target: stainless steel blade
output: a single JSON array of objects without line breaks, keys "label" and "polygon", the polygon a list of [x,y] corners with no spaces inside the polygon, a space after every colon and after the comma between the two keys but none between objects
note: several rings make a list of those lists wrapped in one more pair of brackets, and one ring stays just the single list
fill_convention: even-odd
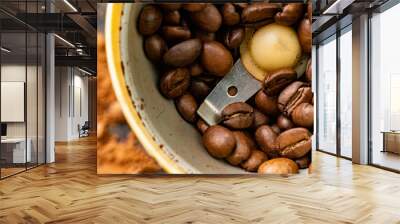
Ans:
[{"label": "stainless steel blade", "polygon": [[[245,102],[258,91],[262,87],[261,82],[255,79],[245,68],[239,59],[234,65],[230,72],[220,81],[206,98],[197,111],[198,115],[209,125],[214,125],[219,123],[221,119],[221,113],[224,108],[228,105],[235,102]],[[236,88],[236,94],[231,96],[228,92],[229,88]]]}]

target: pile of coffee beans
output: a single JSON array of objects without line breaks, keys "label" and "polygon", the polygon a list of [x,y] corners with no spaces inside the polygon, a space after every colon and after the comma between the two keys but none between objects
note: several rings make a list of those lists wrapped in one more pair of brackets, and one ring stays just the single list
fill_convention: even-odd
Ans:
[{"label": "pile of coffee beans", "polygon": [[297,173],[299,168],[308,168],[311,158],[311,140],[313,125],[313,95],[311,89],[311,60],[309,60],[305,74],[297,74],[294,68],[285,68],[269,73],[263,81],[263,88],[253,97],[247,101],[230,104],[222,112],[222,121],[219,125],[210,126],[196,114],[198,108],[213,88],[230,70],[236,60],[240,58],[239,48],[244,40],[247,29],[258,29],[268,24],[275,23],[293,28],[297,33],[302,52],[310,57],[311,49],[311,4],[294,3],[284,4],[261,3],[226,3],[222,4],[200,3],[176,3],[148,4],[143,7],[138,18],[138,31],[144,38],[144,51],[149,60],[153,62],[160,72],[159,89],[166,98],[174,100],[177,110],[184,120],[194,125],[202,135],[203,143],[210,155],[218,159],[222,159],[235,166],[241,167],[247,171],[272,174],[282,174]]}]

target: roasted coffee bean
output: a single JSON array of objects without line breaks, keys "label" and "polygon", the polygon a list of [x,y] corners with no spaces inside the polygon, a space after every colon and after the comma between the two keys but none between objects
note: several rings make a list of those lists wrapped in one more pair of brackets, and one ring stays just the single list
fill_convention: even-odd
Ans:
[{"label": "roasted coffee bean", "polygon": [[311,59],[309,59],[307,64],[306,71],[306,77],[307,81],[311,83],[312,81],[312,64]]},{"label": "roasted coffee bean", "polygon": [[167,51],[164,55],[163,59],[165,64],[170,65],[176,67],[182,67],[190,64],[194,62],[199,55],[200,55],[202,47],[201,41],[198,39],[189,39],[191,40],[187,40],[175,45]]},{"label": "roasted coffee bean", "polygon": [[263,152],[259,150],[253,149],[251,152],[250,157],[241,164],[242,167],[247,171],[253,172],[256,171],[261,164],[268,159],[267,155]]},{"label": "roasted coffee bean", "polygon": [[300,158],[307,154],[311,149],[311,135],[309,131],[307,129],[303,128],[293,128],[288,130],[281,133],[276,139],[276,144],[279,149],[281,156],[286,157],[291,159],[295,159]]},{"label": "roasted coffee bean", "polygon": [[159,35],[155,34],[151,36],[150,36],[145,39],[144,47],[146,55],[148,58],[150,60],[157,63],[161,61],[163,57],[163,56],[168,49],[167,50],[167,46],[165,42]]},{"label": "roasted coffee bean", "polygon": [[247,128],[251,126],[253,122],[254,116],[252,107],[246,103],[242,102],[238,102],[227,105],[223,110],[222,109],[221,115],[223,123],[226,126],[233,129],[243,129]]},{"label": "roasted coffee bean", "polygon": [[266,3],[253,3],[244,8],[241,15],[242,21],[244,23],[253,23],[268,19],[272,19],[275,15],[280,9],[280,7],[278,4]]},{"label": "roasted coffee bean", "polygon": [[142,9],[139,16],[138,29],[139,33],[143,35],[151,35],[153,34],[158,30],[161,25],[162,21],[162,15],[161,11],[157,6],[153,5],[147,5],[142,8]]},{"label": "roasted coffee bean", "polygon": [[279,150],[276,145],[275,141],[277,137],[277,134],[273,131],[271,127],[267,125],[263,125],[258,128],[257,129],[255,133],[255,139],[258,145],[261,149],[261,150],[265,152],[268,156],[273,158],[279,156]]},{"label": "roasted coffee bean", "polygon": [[217,31],[221,26],[222,22],[222,17],[217,8],[212,4],[207,4],[207,5],[203,10],[191,13],[191,17],[194,24],[201,29],[207,32],[208,32],[212,33]]},{"label": "roasted coffee bean", "polygon": [[290,3],[286,5],[283,8],[282,12],[278,12],[275,16],[275,22],[279,24],[289,26],[293,25],[298,22],[297,21],[303,17],[304,13],[304,4],[302,3]]},{"label": "roasted coffee bean", "polygon": [[278,117],[276,121],[276,123],[280,130],[284,131],[290,129],[294,127],[294,124],[290,119],[283,115],[282,115],[278,116]]},{"label": "roasted coffee bean", "polygon": [[251,153],[252,147],[251,143],[251,139],[243,132],[239,131],[234,131],[233,133],[236,140],[236,146],[231,155],[230,155],[226,158],[229,163],[233,165],[238,165],[243,161],[248,159]]},{"label": "roasted coffee bean", "polygon": [[268,125],[270,121],[269,117],[263,114],[263,113],[256,109],[254,109],[254,113],[253,111],[254,117],[253,122],[251,126],[251,128],[256,129],[260,126],[263,125]]},{"label": "roasted coffee bean", "polygon": [[262,112],[270,116],[275,116],[279,113],[277,99],[276,97],[272,97],[265,94],[264,91],[261,90],[256,94],[255,99],[256,108],[260,110]]},{"label": "roasted coffee bean", "polygon": [[201,40],[202,42],[213,41],[217,38],[216,37],[215,33],[211,33],[201,30],[196,30],[195,33],[195,37]]},{"label": "roasted coffee bean", "polygon": [[171,43],[176,43],[182,41],[187,40],[191,38],[191,33],[189,29],[185,27],[179,26],[164,26],[162,29],[162,34],[165,40]]},{"label": "roasted coffee bean", "polygon": [[194,123],[196,120],[196,112],[198,107],[197,103],[195,99],[192,95],[188,94],[184,94],[176,100],[176,106],[178,111],[185,120],[191,123]]},{"label": "roasted coffee bean", "polygon": [[180,96],[184,94],[188,88],[190,84],[190,77],[188,69],[184,68],[176,68],[178,69],[171,70],[164,74],[161,79],[160,82],[160,89],[163,95],[168,98],[175,98]]},{"label": "roasted coffee bean", "polygon": [[293,160],[285,158],[276,158],[267,161],[261,164],[258,169],[258,173],[261,174],[277,174],[282,175],[295,174],[299,172],[299,169],[297,165]]},{"label": "roasted coffee bean", "polygon": [[226,46],[230,49],[238,48],[244,39],[245,35],[245,31],[244,28],[240,27],[231,30],[226,33],[224,41]]},{"label": "roasted coffee bean", "polygon": [[201,134],[204,134],[205,132],[209,127],[209,126],[204,120],[200,118],[200,120],[199,118],[196,124],[197,129],[199,130]]},{"label": "roasted coffee bean", "polygon": [[281,132],[281,131],[277,124],[273,124],[271,127],[271,128],[278,136]]},{"label": "roasted coffee bean", "polygon": [[300,23],[299,27],[297,32],[299,41],[302,48],[303,52],[308,54],[311,53],[312,42],[311,23],[307,18],[304,18]]},{"label": "roasted coffee bean", "polygon": [[240,21],[240,15],[236,10],[235,6],[231,3],[225,3],[222,8],[222,12],[223,24],[227,25],[228,26],[232,26],[238,24]]},{"label": "roasted coffee bean", "polygon": [[248,5],[248,3],[232,3],[236,6],[237,6],[242,9],[246,8]]},{"label": "roasted coffee bean", "polygon": [[179,26],[181,21],[181,15],[179,11],[177,10],[173,10],[175,11],[168,11],[164,12],[164,15],[163,20],[164,24],[169,25],[175,26]]},{"label": "roasted coffee bean", "polygon": [[197,76],[201,75],[204,71],[202,66],[198,63],[197,62],[195,63],[191,65],[190,65],[189,69],[191,77],[192,76]]},{"label": "roasted coffee bean", "polygon": [[190,93],[199,101],[200,101],[204,100],[211,91],[211,89],[204,81],[197,79],[192,79],[189,89]]},{"label": "roasted coffee bean", "polygon": [[203,10],[207,5],[207,3],[184,3],[183,5],[183,9],[184,9],[190,12],[195,12]]},{"label": "roasted coffee bean", "polygon": [[305,83],[299,81],[295,81],[284,89],[280,94],[278,98],[278,107],[281,112],[286,116],[290,117],[292,112],[299,104],[303,103],[307,103],[311,102],[312,96],[311,88]]},{"label": "roasted coffee bean", "polygon": [[218,125],[213,125],[215,126],[210,126],[205,132],[202,138],[203,143],[207,150],[213,157],[220,158],[225,158],[229,156],[232,152],[234,149],[236,145],[236,140],[232,131],[222,126]]},{"label": "roasted coffee bean", "polygon": [[278,94],[287,86],[291,83],[297,78],[297,74],[295,70],[291,69],[287,68],[289,69],[282,69],[275,72],[274,72],[268,76],[265,77],[264,84],[264,91],[267,95],[274,96]]},{"label": "roasted coffee bean", "polygon": [[203,50],[201,54],[201,63],[204,69],[211,73],[210,74],[218,76],[223,76],[229,72],[233,65],[233,58],[230,52],[221,43],[214,41],[208,41],[203,44]]},{"label": "roasted coffee bean", "polygon": [[309,156],[305,155],[307,156],[304,156],[300,158],[295,160],[295,162],[301,170],[302,169],[308,168],[308,167],[310,163],[310,161]]},{"label": "roasted coffee bean", "polygon": [[310,0],[307,2],[307,17],[312,24],[312,1]]},{"label": "roasted coffee bean", "polygon": [[176,10],[180,9],[182,5],[181,3],[161,3],[159,4],[162,9],[167,10],[173,11]]},{"label": "roasted coffee bean", "polygon": [[307,128],[311,128],[313,127],[314,109],[313,105],[312,105],[308,103],[301,103],[301,104],[297,106],[294,110],[292,114],[292,119],[295,124],[299,126]]}]

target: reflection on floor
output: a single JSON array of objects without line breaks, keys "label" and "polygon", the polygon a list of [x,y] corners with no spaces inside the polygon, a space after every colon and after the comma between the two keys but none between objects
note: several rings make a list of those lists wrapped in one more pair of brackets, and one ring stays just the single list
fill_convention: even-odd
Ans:
[{"label": "reflection on floor", "polygon": [[86,138],[80,141],[57,146],[56,163],[39,167],[0,181],[0,223],[150,223],[330,223],[399,223],[400,219],[400,194],[400,175],[369,166],[354,165],[349,161],[315,151],[313,157],[312,174],[306,173],[289,177],[273,176],[188,176],[184,177],[168,176],[159,176],[155,179],[144,176],[121,175],[113,176],[100,176],[96,174],[96,139]]},{"label": "reflection on floor", "polygon": [[25,164],[17,164],[19,165],[11,164],[1,168],[1,178],[5,178],[5,177],[13,175],[26,170],[26,168],[29,169],[37,166],[37,164],[35,163],[27,163],[25,168]]},{"label": "reflection on floor", "polygon": [[400,155],[390,152],[388,152],[374,151],[373,156],[373,163],[378,165],[386,167],[400,171]]}]

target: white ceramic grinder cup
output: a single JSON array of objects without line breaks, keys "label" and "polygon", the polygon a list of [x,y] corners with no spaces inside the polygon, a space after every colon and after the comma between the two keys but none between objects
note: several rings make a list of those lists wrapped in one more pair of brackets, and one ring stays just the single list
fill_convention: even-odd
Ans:
[{"label": "white ceramic grinder cup", "polygon": [[[113,86],[128,123],[139,139],[148,153],[155,158],[162,168],[168,173],[185,174],[191,173],[206,174],[234,174],[247,173],[242,168],[233,166],[224,161],[211,157],[205,149],[202,143],[201,136],[193,126],[183,120],[177,112],[174,103],[161,95],[158,88],[159,72],[147,58],[143,50],[143,40],[137,29],[137,19],[143,4],[130,4],[114,3],[107,6],[105,34],[107,59]],[[254,80],[263,80],[268,71],[282,67],[292,66],[305,71],[305,65],[295,67],[306,59],[302,60],[301,49],[296,36],[296,32],[290,28],[275,24],[271,24],[259,29],[255,33],[251,30],[246,31],[246,39],[240,47],[241,56],[244,66]],[[298,74],[304,74],[300,70]]]}]

